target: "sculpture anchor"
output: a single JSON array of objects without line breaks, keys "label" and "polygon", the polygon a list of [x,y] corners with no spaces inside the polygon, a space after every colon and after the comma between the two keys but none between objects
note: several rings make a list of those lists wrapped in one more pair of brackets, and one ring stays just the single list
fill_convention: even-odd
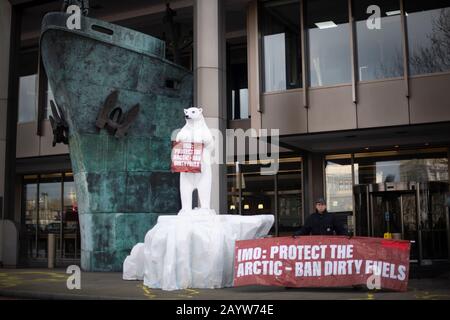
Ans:
[{"label": "sculpture anchor", "polygon": [[106,126],[109,130],[113,131],[115,137],[120,138],[125,136],[129,128],[136,118],[139,112],[139,104],[134,105],[131,109],[122,116],[123,112],[120,107],[113,107],[116,105],[118,97],[118,91],[114,89],[114,91],[110,93],[106,99],[103,107],[100,111],[96,120],[96,127],[100,129],[104,128]]},{"label": "sculpture anchor", "polygon": [[53,133],[53,141],[52,145],[53,147],[58,143],[62,143],[68,145],[68,133],[69,127],[66,121],[63,113],[61,109],[55,105],[55,104],[52,100],[50,101],[52,114],[49,117]]}]

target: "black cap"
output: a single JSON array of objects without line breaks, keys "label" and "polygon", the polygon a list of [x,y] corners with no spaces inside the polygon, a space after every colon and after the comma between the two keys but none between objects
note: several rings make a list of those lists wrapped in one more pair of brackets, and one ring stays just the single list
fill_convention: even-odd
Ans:
[{"label": "black cap", "polygon": [[315,204],[319,204],[318,203],[322,204],[326,204],[326,202],[324,198],[322,197],[318,198],[315,202]]}]

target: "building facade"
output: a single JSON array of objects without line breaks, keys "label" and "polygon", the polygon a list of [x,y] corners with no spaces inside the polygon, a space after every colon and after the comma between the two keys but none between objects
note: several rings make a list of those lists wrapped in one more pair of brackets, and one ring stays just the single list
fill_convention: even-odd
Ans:
[{"label": "building facade", "polygon": [[[213,206],[219,213],[242,214],[274,214],[277,221],[272,231],[274,235],[289,234],[302,225],[314,208],[314,198],[326,197],[329,211],[339,216],[355,235],[383,237],[386,232],[413,241],[412,260],[448,260],[450,247],[448,200],[450,137],[450,8],[448,1],[378,0],[181,0],[130,1],[90,1],[89,16],[143,32],[166,41],[166,58],[182,65],[194,73],[194,104],[203,106],[210,127],[220,129],[278,129],[280,149],[279,170],[272,175],[260,175],[260,169],[266,163],[249,156],[239,166],[241,173],[236,173],[236,158],[231,157],[225,164],[213,166]],[[1,261],[8,266],[30,266],[46,264],[48,234],[56,234],[57,266],[77,263],[80,258],[80,236],[77,213],[77,199],[67,145],[52,146],[53,136],[50,123],[52,91],[39,62],[39,36],[42,17],[48,12],[61,10],[62,1],[0,0],[0,163]]]}]

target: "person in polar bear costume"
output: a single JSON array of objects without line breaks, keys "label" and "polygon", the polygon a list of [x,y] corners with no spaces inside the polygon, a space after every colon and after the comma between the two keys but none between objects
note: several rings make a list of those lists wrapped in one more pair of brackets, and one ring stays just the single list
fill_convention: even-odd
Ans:
[{"label": "person in polar bear costume", "polygon": [[184,110],[186,122],[185,126],[180,130],[176,136],[176,142],[184,142],[203,143],[203,150],[201,164],[201,173],[194,173],[180,172],[180,191],[182,207],[178,215],[187,214],[192,212],[192,199],[193,191],[197,188],[200,205],[200,208],[203,213],[216,213],[210,207],[212,179],[211,166],[211,154],[214,147],[213,137],[205,121],[202,108],[192,107]]}]

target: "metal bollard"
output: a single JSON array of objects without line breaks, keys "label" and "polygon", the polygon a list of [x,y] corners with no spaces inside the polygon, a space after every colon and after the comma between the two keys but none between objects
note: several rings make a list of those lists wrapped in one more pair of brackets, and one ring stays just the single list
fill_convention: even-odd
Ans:
[{"label": "metal bollard", "polygon": [[49,233],[48,236],[48,267],[49,269],[53,269],[55,266],[55,234]]}]

